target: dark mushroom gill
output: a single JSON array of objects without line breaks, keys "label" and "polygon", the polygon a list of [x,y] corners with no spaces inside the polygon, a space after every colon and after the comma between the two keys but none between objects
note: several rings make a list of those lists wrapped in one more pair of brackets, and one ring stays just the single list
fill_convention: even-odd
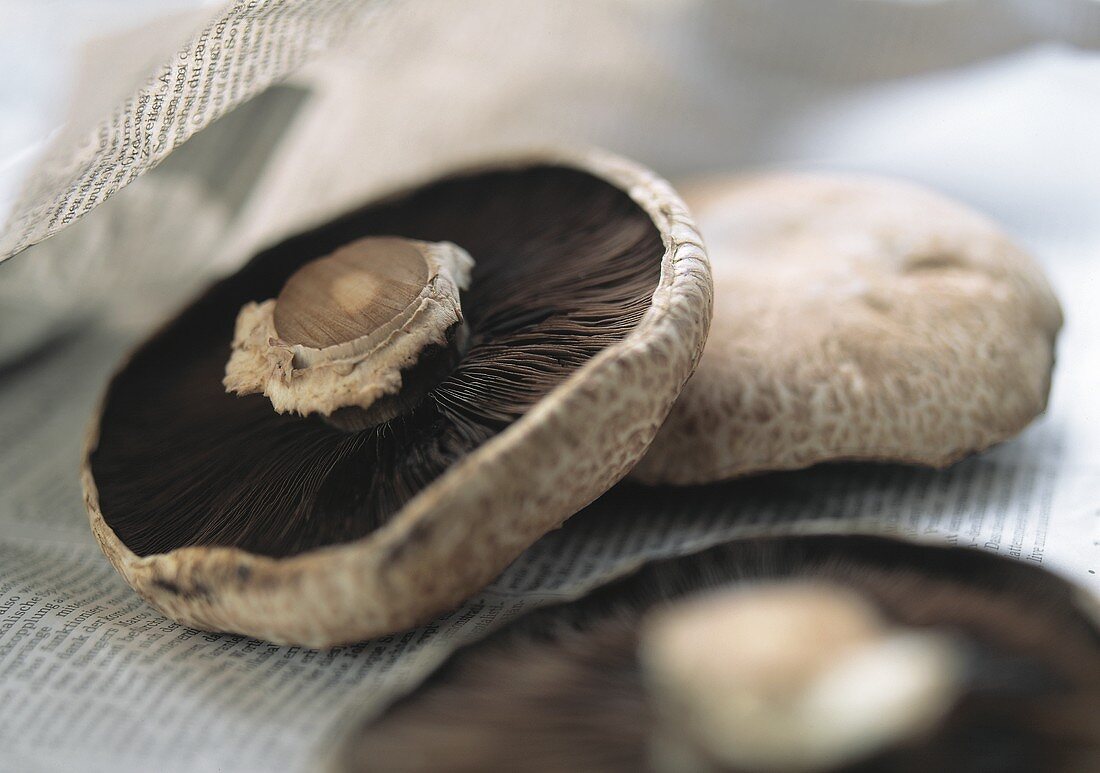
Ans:
[{"label": "dark mushroom gill", "polygon": [[[455,462],[508,426],[595,354],[626,337],[646,312],[659,279],[664,246],[654,222],[625,193],[593,175],[569,168],[543,166],[516,170],[496,170],[447,179],[354,212],[257,255],[244,269],[214,286],[139,350],[110,385],[91,464],[105,521],[134,553],[145,556],[191,545],[230,545],[268,556],[284,556],[368,535]],[[368,431],[345,434],[318,419],[277,415],[262,395],[240,398],[226,394],[221,383],[237,312],[244,302],[274,297],[295,268],[361,236],[394,235],[429,241],[453,240],[476,259],[471,289],[461,297],[472,339],[463,361],[414,411]]]},{"label": "dark mushroom gill", "polygon": [[[1068,584],[1032,566],[970,550],[921,546],[868,537],[790,537],[749,540],[654,564],[579,601],[537,611],[456,655],[422,687],[350,738],[342,760],[347,770],[465,772],[493,770],[634,772],[649,769],[647,744],[657,726],[636,656],[640,620],[648,609],[692,593],[729,585],[785,578],[823,579],[855,589],[875,603],[886,617],[904,626],[931,626],[953,633],[964,646],[963,695],[939,727],[926,736],[842,769],[848,773],[941,771],[1076,771],[1100,760],[1100,730],[1093,720],[1100,708],[1100,668],[1097,631],[1075,607]],[[645,503],[613,492],[590,508],[641,508]],[[565,527],[594,514],[588,510]]]}]

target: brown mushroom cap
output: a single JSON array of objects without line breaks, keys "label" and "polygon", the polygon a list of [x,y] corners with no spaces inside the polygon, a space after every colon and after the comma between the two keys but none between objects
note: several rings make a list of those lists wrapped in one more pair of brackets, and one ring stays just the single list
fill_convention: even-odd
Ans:
[{"label": "brown mushroom cap", "polygon": [[940,467],[1015,435],[1046,407],[1056,336],[1062,321],[1059,305],[1039,266],[992,222],[954,202],[911,184],[856,175],[769,174],[695,182],[681,188],[707,242],[715,283],[715,313],[707,346],[698,369],[633,477],[648,483],[694,484],[841,459],[895,461]]},{"label": "brown mushroom cap", "polygon": [[[700,356],[709,320],[711,289],[707,261],[686,210],[668,185],[632,163],[599,152],[515,160],[463,172],[385,199],[275,246],[211,289],[138,349],[113,378],[91,432],[84,472],[85,496],[94,533],[108,557],[135,589],[169,616],[187,625],[309,646],[326,646],[409,628],[452,606],[482,587],[538,537],[558,525],[621,478],[643,453]],[[394,235],[431,242],[453,241],[473,255],[475,266],[462,306],[470,337],[466,353],[452,374],[413,411],[365,432],[340,432],[317,417],[278,415],[262,395],[228,396],[221,385],[235,319],[242,304],[274,297],[295,269],[363,236]]]},{"label": "brown mushroom cap", "polygon": [[[1077,605],[1080,591],[1039,567],[972,549],[930,546],[879,537],[834,535],[754,538],[711,548],[702,553],[655,562],[581,599],[535,611],[457,653],[423,685],[351,734],[339,760],[344,770],[452,773],[487,770],[634,772],[647,770],[893,772],[936,770],[1075,771],[1094,769],[1100,754],[1100,662],[1096,622]],[[895,635],[948,645],[956,657],[949,671],[956,690],[942,710],[915,717],[908,734],[876,735],[876,717],[854,711],[864,698],[908,693],[902,671],[936,664],[901,659],[894,674],[883,676],[858,654],[819,634],[819,646],[829,650],[831,686],[850,687],[835,693],[838,716],[813,728],[812,735],[842,727],[845,716],[868,723],[869,736],[852,735],[853,740],[881,741],[873,746],[848,745],[849,755],[829,755],[827,745],[815,745],[822,753],[799,758],[791,753],[809,739],[793,737],[767,749],[770,739],[754,733],[738,751],[757,753],[753,762],[671,755],[669,730],[699,730],[680,705],[668,706],[650,670],[647,638],[655,621],[715,594],[737,594],[768,613],[770,632],[751,630],[716,636],[712,630],[696,642],[700,657],[680,664],[683,668],[714,666],[730,650],[730,667],[749,666],[737,675],[748,681],[728,697],[736,724],[783,708],[782,694],[758,668],[773,658],[754,637],[807,636],[805,620],[790,618],[763,595],[810,584],[817,592],[834,587],[870,606],[894,639],[887,654],[906,655]],[[645,508],[646,492],[610,497],[615,507]],[[783,644],[805,655],[815,649],[798,640]]]}]

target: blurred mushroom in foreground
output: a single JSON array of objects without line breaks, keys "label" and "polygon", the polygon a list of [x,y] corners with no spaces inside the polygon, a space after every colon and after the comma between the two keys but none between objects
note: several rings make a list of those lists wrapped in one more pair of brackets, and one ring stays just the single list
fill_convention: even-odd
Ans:
[{"label": "blurred mushroom in foreground", "polygon": [[85,494],[94,533],[110,560],[134,588],[173,619],[191,626],[316,647],[354,641],[415,626],[463,600],[486,584],[538,537],[557,526],[624,476],[642,455],[694,367],[709,325],[711,286],[706,258],[684,206],[667,184],[630,162],[599,153],[508,160],[439,179],[374,203],[262,252],[240,271],[214,286],[138,349],[113,378],[94,426],[85,467]]},{"label": "blurred mushroom in foreground", "polygon": [[680,187],[708,246],[715,280],[715,310],[711,333],[700,366],[632,477],[646,483],[695,484],[843,459],[897,462],[943,467],[1015,435],[1045,409],[1054,359],[1054,341],[1062,323],[1061,309],[1039,265],[993,222],[957,203],[910,183],[864,176],[780,173],[699,180]]},{"label": "blurred mushroom in foreground", "polygon": [[424,771],[528,770],[533,771],[1019,771],[1083,771],[1100,764],[1100,630],[1076,605],[1078,598],[1069,584],[1033,566],[967,549],[928,546],[876,537],[801,536],[747,540],[652,564],[582,600],[540,610],[460,652],[429,681],[352,736],[341,760],[347,770]]}]

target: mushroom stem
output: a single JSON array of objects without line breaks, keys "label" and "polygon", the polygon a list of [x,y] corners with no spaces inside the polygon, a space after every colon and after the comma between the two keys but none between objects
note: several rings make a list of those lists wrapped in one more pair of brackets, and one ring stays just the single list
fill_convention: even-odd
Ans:
[{"label": "mushroom stem", "polygon": [[656,612],[645,623],[639,652],[648,687],[656,702],[663,731],[655,740],[652,750],[656,768],[671,771],[735,768],[803,773],[832,769],[863,758],[892,743],[924,732],[944,715],[955,698],[955,650],[943,636],[894,628],[862,597],[840,586],[791,582],[715,593]]},{"label": "mushroom stem", "polygon": [[342,430],[357,431],[376,426],[412,409],[453,370],[465,353],[468,337],[458,293],[468,287],[472,258],[451,242],[431,243],[392,237],[369,237],[352,242],[329,255],[305,264],[288,279],[276,299],[243,305],[237,319],[232,349],[223,383],[227,391],[241,395],[261,393],[268,397],[277,413],[319,414],[326,422]]}]

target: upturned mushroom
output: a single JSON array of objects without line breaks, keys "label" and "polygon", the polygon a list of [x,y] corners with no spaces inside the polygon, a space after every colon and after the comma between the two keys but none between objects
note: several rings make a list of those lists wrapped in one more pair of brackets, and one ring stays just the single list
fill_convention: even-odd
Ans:
[{"label": "upturned mushroom", "polygon": [[92,529],[105,553],[129,584],[171,618],[197,628],[246,634],[281,643],[327,646],[405,629],[461,602],[487,583],[534,540],[561,523],[624,476],[642,455],[694,367],[709,324],[711,289],[707,260],[685,208],[668,185],[632,163],[597,152],[513,160],[465,171],[395,194],[264,251],[237,273],[212,287],[136,351],[114,376],[92,428],[83,476]]},{"label": "upturned mushroom", "polygon": [[1037,567],[975,550],[930,546],[867,536],[801,536],[751,539],[656,563],[579,601],[539,610],[461,651],[417,690],[350,734],[339,761],[346,771],[457,773],[483,770],[809,773],[875,771],[1083,771],[1100,764],[1100,668],[1095,621],[1077,605],[1079,590]]},{"label": "upturned mushroom", "polygon": [[744,177],[717,177],[681,186],[706,241],[715,277],[715,310],[710,337],[698,369],[633,477],[647,483],[697,484],[768,471],[800,468],[832,460],[888,461],[942,467],[1015,435],[1045,409],[1054,359],[1054,343],[1062,322],[1060,307],[1039,265],[993,222],[963,206],[917,186],[880,178],[844,175],[779,173]]}]

